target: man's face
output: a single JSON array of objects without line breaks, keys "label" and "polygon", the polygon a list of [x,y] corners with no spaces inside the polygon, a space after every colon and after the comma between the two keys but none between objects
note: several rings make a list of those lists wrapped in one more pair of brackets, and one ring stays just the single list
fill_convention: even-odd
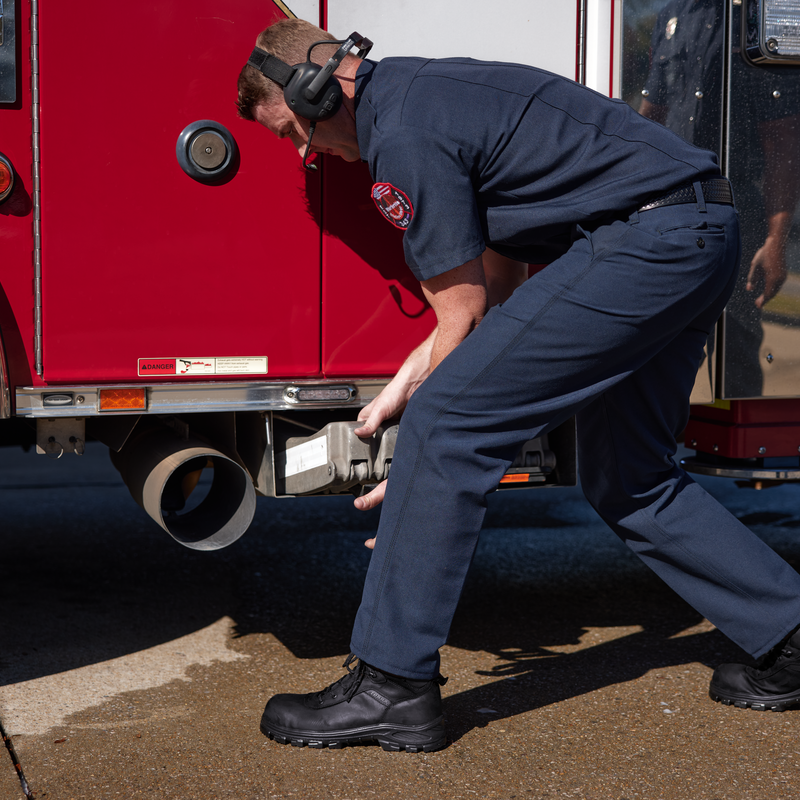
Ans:
[{"label": "man's face", "polygon": [[[310,153],[321,153],[338,156],[349,162],[361,160],[354,121],[345,108],[341,107],[332,118],[318,123],[312,141]],[[262,104],[255,107],[253,114],[257,122],[280,138],[289,138],[302,158],[307,144],[310,121],[297,116],[283,102],[266,105]]]}]

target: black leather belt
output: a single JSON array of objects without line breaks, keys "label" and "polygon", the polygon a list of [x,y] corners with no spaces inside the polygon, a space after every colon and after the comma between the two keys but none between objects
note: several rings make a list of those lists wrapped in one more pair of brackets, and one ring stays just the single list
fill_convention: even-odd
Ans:
[{"label": "black leather belt", "polygon": [[[732,189],[729,181],[725,178],[716,178],[700,182],[701,189],[706,202],[733,205],[734,201]],[[693,185],[686,185],[648,203],[637,210],[641,212],[665,206],[678,204],[695,203],[697,199]]]}]

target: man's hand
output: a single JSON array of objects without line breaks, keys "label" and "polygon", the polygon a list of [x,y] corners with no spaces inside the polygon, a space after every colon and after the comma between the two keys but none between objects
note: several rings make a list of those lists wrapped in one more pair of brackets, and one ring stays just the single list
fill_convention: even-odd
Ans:
[{"label": "man's hand", "polygon": [[787,270],[784,243],[776,236],[768,236],[761,248],[757,251],[752,260],[748,274],[746,287],[747,292],[754,292],[759,284],[763,285],[763,293],[754,300],[755,307],[760,309],[779,292],[787,277]]},{"label": "man's hand", "polygon": [[[386,489],[387,480],[384,480],[375,487],[372,491],[365,495],[355,499],[354,504],[357,509],[365,511],[375,508],[383,501]],[[364,542],[365,546],[370,549],[374,549],[376,538],[371,538]]]},{"label": "man's hand", "polygon": [[400,414],[407,404],[412,394],[425,379],[430,371],[430,355],[437,332],[436,328],[424,342],[411,353],[395,376],[379,394],[379,395],[359,412],[357,419],[365,424],[354,431],[357,436],[364,438],[371,437],[383,422]]},{"label": "man's hand", "polygon": [[377,397],[359,412],[357,419],[365,423],[354,431],[355,435],[363,438],[367,438],[373,435],[383,422],[400,414],[405,407],[413,390],[410,386],[401,384],[394,378],[381,392]]},{"label": "man's hand", "polygon": [[[458,345],[479,323],[486,311],[487,291],[481,256],[461,266],[421,283],[422,289],[437,317],[437,327],[421,345],[414,350],[393,379],[374,400],[361,410],[357,419],[365,423],[354,431],[358,437],[370,437],[384,421],[398,415],[406,406],[412,394],[444,357]],[[376,507],[383,499],[385,488],[381,483],[374,491],[354,501],[356,508],[366,510]]]},{"label": "man's hand", "polygon": [[[361,437],[372,436],[383,422],[401,414],[413,393],[445,356],[455,348],[480,322],[489,306],[506,300],[516,288],[527,279],[527,265],[510,259],[487,249],[483,255],[454,269],[421,283],[422,289],[437,317],[437,327],[425,341],[408,358],[395,377],[374,400],[361,410],[357,419],[365,423],[354,432]],[[371,492],[354,500],[354,506],[360,510],[369,510],[378,506],[384,498],[386,484],[385,480]],[[375,539],[364,542],[369,549],[374,548]]]},{"label": "man's hand", "polygon": [[746,288],[749,292],[757,291],[759,285],[763,285],[763,292],[754,301],[755,308],[760,309],[779,292],[787,276],[785,248],[800,194],[800,161],[797,157],[799,114],[763,122],[758,125],[759,137],[764,156],[764,202],[767,221],[767,235],[764,243],[754,256],[749,269]]}]

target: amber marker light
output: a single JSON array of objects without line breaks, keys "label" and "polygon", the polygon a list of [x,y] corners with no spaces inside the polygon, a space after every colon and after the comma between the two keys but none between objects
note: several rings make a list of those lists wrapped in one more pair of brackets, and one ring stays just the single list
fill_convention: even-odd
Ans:
[{"label": "amber marker light", "polygon": [[14,175],[13,170],[9,162],[0,153],[0,202],[6,199],[10,194],[13,188],[14,182]]},{"label": "amber marker light", "polygon": [[146,410],[146,388],[140,388],[110,389],[101,389],[99,393],[99,407],[101,412],[108,411],[142,411]]},{"label": "amber marker light", "polygon": [[500,481],[501,484],[518,483],[525,483],[529,482],[530,475],[526,473],[515,473],[511,474],[507,474],[503,476]]}]

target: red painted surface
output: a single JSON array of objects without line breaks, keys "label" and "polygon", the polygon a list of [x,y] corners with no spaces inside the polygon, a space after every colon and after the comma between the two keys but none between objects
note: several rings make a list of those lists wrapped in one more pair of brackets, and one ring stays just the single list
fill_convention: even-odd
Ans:
[{"label": "red painted surface", "polygon": [[[729,409],[712,406],[692,406],[692,414],[685,432],[685,441],[688,446],[699,451],[729,458],[796,457],[800,452],[800,400],[790,399],[755,399],[753,400],[731,401]],[[759,452],[762,447],[766,452]]]},{"label": "red painted surface", "polygon": [[323,337],[322,341],[323,367],[326,377],[342,376],[393,375],[408,354],[425,338],[435,325],[435,315],[425,301],[419,283],[405,264],[402,243],[403,232],[388,222],[376,208],[371,195],[372,180],[365,163],[349,164],[337,158],[326,158],[321,168],[323,173]]},{"label": "red painted surface", "polygon": [[[392,376],[415,347],[425,338],[435,325],[435,317],[424,299],[418,282],[405,264],[402,243],[403,234],[384,219],[375,207],[371,194],[372,181],[366,163],[349,164],[337,158],[325,158],[320,161],[323,175],[322,302],[322,364],[325,377]],[[328,0],[320,3],[322,28],[327,26]]]},{"label": "red painted surface", "polygon": [[[134,45],[114,33],[130,29],[130,10],[126,5],[105,4],[102,14],[82,15],[80,39],[91,46],[76,47],[74,38],[63,34],[75,27],[74,6],[57,0],[40,0],[40,20],[44,363],[47,383],[153,381],[137,375],[138,359],[165,354],[191,357],[268,356],[270,378],[315,376],[320,372],[320,272],[318,215],[319,179],[305,174],[288,141],[279,141],[259,125],[235,117],[235,81],[259,31],[279,12],[260,0],[243,0],[222,8],[217,0],[195,0],[191,3],[137,3],[136,17],[145,22]],[[238,174],[224,186],[206,186],[191,179],[180,169],[175,154],[176,140],[185,126],[199,119],[217,120],[235,136],[242,156]]]},{"label": "red painted surface", "polygon": [[5,349],[8,369],[13,383],[29,385],[36,382],[33,369],[34,330],[33,265],[32,161],[30,103],[30,46],[29,3],[16,3],[16,16],[17,101],[13,104],[0,104],[0,151],[9,158],[15,169],[15,187],[11,195],[0,206],[0,338]]}]

